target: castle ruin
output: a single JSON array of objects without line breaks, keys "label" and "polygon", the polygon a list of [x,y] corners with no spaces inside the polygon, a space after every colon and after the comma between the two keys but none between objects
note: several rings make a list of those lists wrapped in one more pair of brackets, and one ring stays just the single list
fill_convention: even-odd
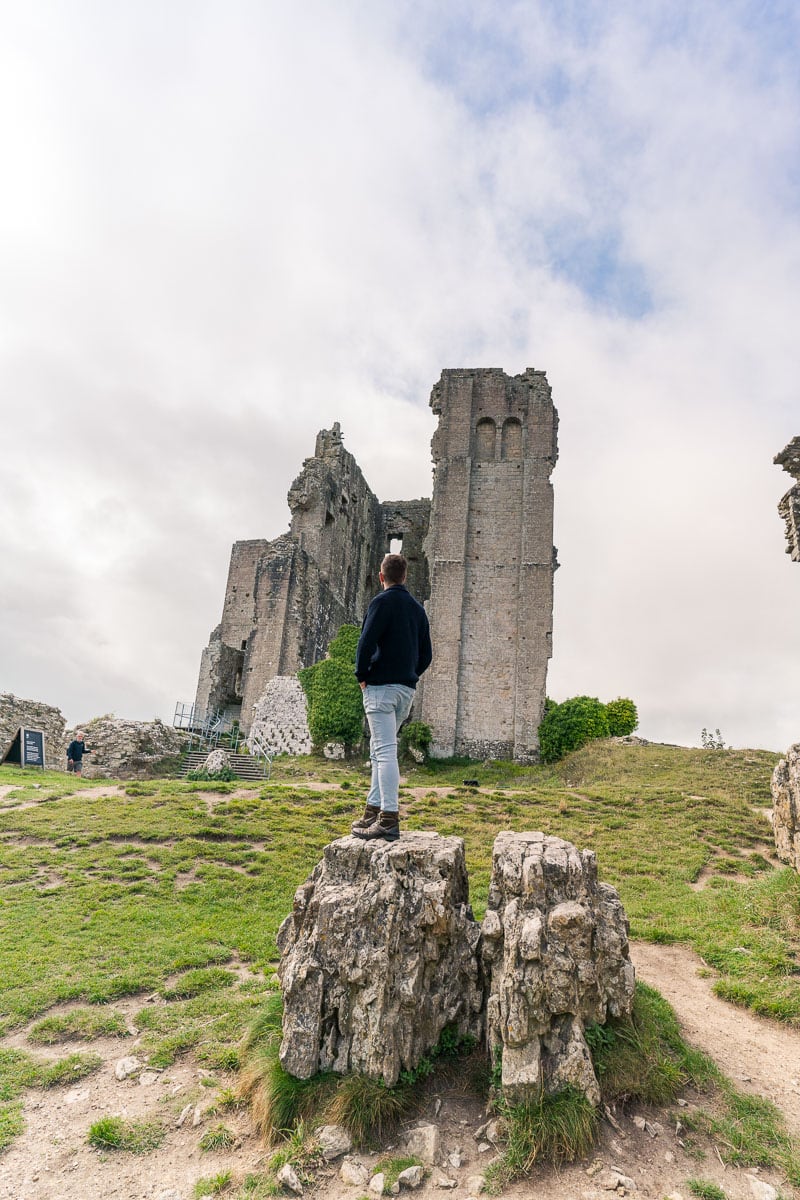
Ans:
[{"label": "castle ruin", "polygon": [[800,561],[800,436],[793,439],[774,459],[774,463],[783,467],[795,481],[793,485],[782,498],[778,506],[779,514],[785,522],[786,527],[787,547],[786,551],[793,561]]},{"label": "castle ruin", "polygon": [[344,448],[339,424],[319,433],[315,449],[287,494],[292,517],[289,532],[271,541],[260,539],[238,542],[233,545],[222,616],[202,656],[195,706],[197,711],[217,710],[238,718],[247,733],[255,706],[270,680],[318,661],[342,623],[360,624],[378,585],[378,568],[383,554],[399,543],[409,563],[408,587],[429,609],[435,661],[419,685],[414,715],[432,726],[434,756],[505,757],[527,762],[536,759],[551,641],[554,572],[552,471],[557,457],[557,416],[544,372],[529,369],[515,377],[493,368],[444,370],[429,403],[440,421],[432,442],[434,465],[433,499],[380,502],[369,487],[353,456]]}]

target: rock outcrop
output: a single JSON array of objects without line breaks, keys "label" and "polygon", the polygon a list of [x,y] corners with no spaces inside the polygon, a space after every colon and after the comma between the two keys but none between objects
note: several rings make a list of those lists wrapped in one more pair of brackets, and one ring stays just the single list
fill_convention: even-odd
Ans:
[{"label": "rock outcrop", "polygon": [[786,525],[787,551],[793,561],[800,561],[800,436],[793,439],[774,459],[775,464],[782,466],[796,481],[779,503],[778,510]]},{"label": "rock outcrop", "polygon": [[780,760],[774,770],[771,783],[773,802],[773,829],[778,858],[800,872],[800,742],[789,747],[785,758]]},{"label": "rock outcrop", "polygon": [[248,740],[253,749],[253,740],[257,735],[268,745],[274,755],[280,754],[299,755],[312,753],[312,743],[308,723],[306,695],[297,676],[276,676],[267,685],[263,694],[254,706],[252,723]]},{"label": "rock outcrop", "polygon": [[[86,745],[91,752],[83,759],[83,773],[85,777],[118,778],[148,778],[158,773],[179,756],[187,735],[157,720],[150,722],[142,722],[102,716],[76,727],[84,731]],[[66,747],[74,736],[76,730],[69,730],[64,736],[59,765],[66,767]]]},{"label": "rock outcrop", "polygon": [[43,731],[45,738],[45,766],[49,769],[66,768],[66,759],[62,752],[64,742],[65,718],[58,708],[37,701],[22,699],[10,693],[0,694],[0,757],[1,759],[20,727]]},{"label": "rock outcrop", "polygon": [[482,925],[482,955],[487,984],[487,1040],[493,1059],[502,1058],[502,1089],[510,1100],[519,1101],[539,1094],[541,1088],[553,1093],[571,1085],[583,1091],[595,1105],[599,1100],[599,1091],[583,1029],[586,1022],[604,1023],[608,1015],[618,1016],[631,1011],[635,979],[628,947],[628,923],[615,888],[598,882],[595,854],[589,850],[579,851],[570,843],[542,833],[502,833],[496,838],[493,850],[493,868],[486,915]]},{"label": "rock outcrop", "polygon": [[462,839],[421,832],[405,834],[395,843],[344,837],[326,846],[323,860],[296,892],[293,911],[280,928],[277,941],[282,955],[278,971],[284,1002],[283,1039],[279,1056],[285,1071],[305,1079],[322,1070],[358,1073],[395,1085],[401,1070],[414,1068],[437,1042],[445,1026],[478,1037],[482,1034],[483,992],[477,951],[480,929],[471,912]]}]

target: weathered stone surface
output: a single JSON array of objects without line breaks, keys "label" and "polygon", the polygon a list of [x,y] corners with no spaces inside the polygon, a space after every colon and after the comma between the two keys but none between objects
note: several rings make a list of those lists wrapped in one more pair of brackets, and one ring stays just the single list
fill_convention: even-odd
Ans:
[{"label": "weathered stone surface", "polygon": [[45,736],[45,766],[50,769],[58,769],[66,766],[66,758],[61,754],[64,743],[65,718],[58,708],[37,701],[22,699],[10,693],[2,693],[0,697],[0,757],[3,756],[20,728],[28,728],[42,731]]},{"label": "weathered stone surface", "polygon": [[538,730],[544,706],[547,663],[552,652],[552,620],[554,568],[552,471],[557,457],[557,415],[545,373],[530,369],[515,377],[494,369],[444,370],[429,400],[440,421],[431,443],[435,467],[430,529],[425,545],[431,576],[431,595],[428,608],[435,651],[432,666],[422,679],[418,709],[435,734],[430,753],[435,757],[455,755],[532,760],[538,758]]},{"label": "weathered stone surface", "polygon": [[303,1187],[295,1169],[290,1163],[285,1163],[277,1173],[276,1178],[278,1183],[283,1187],[296,1194],[303,1195]]},{"label": "weathered stone surface", "polygon": [[377,589],[379,561],[397,538],[409,563],[408,588],[419,600],[428,600],[435,659],[418,692],[415,714],[433,728],[432,755],[536,759],[551,642],[554,569],[552,472],[557,456],[557,418],[545,372],[529,369],[516,377],[491,369],[444,370],[430,397],[440,423],[431,443],[435,466],[433,500],[379,502],[344,445],[339,424],[318,434],[315,450],[288,492],[291,530],[277,539],[240,541],[233,546],[221,621],[202,656],[196,699],[197,710],[218,709],[238,718],[248,733],[254,704],[274,676],[290,674],[322,658],[332,636],[344,622],[359,624]]},{"label": "weathered stone surface", "polygon": [[424,1168],[418,1164],[405,1169],[399,1173],[397,1181],[402,1189],[406,1188],[414,1191],[422,1185],[424,1178]]},{"label": "weathered stone surface", "polygon": [[307,714],[307,699],[297,676],[277,676],[267,684],[263,694],[254,706],[250,737],[260,736],[275,754],[301,755],[311,753],[312,747]]},{"label": "weathered stone surface", "polygon": [[542,1088],[556,1092],[569,1084],[583,1091],[594,1103],[599,1103],[599,1090],[583,1032],[584,1022],[604,1022],[608,1016],[629,1013],[634,992],[634,972],[628,949],[628,924],[616,890],[598,881],[595,854],[543,833],[500,833],[494,842],[492,878],[483,929],[482,952],[487,984],[487,1040],[493,1056],[502,1051],[502,1087],[509,1099],[520,1100]]},{"label": "weathered stone surface", "polygon": [[436,1044],[445,1025],[479,1037],[482,1031],[482,988],[476,950],[480,932],[470,909],[462,839],[429,833],[405,833],[397,843],[367,842],[350,836],[327,845],[323,860],[296,892],[292,914],[283,922],[277,938],[282,957],[278,970],[284,1003],[283,1039],[279,1059],[287,1072],[304,1079],[321,1070],[360,1073],[394,1085],[401,1070],[414,1068],[426,1052]]},{"label": "weathered stone surface", "polygon": [[142,1063],[136,1056],[126,1056],[118,1060],[115,1066],[115,1076],[118,1081],[123,1081],[141,1069]]},{"label": "weathered stone surface", "polygon": [[369,1171],[365,1164],[354,1158],[346,1157],[341,1164],[339,1171],[339,1176],[342,1182],[350,1186],[357,1187],[365,1187],[369,1180]]},{"label": "weathered stone surface", "polygon": [[440,1156],[441,1143],[439,1129],[435,1124],[427,1123],[418,1126],[409,1131],[406,1141],[406,1149],[409,1156],[419,1158],[423,1163],[432,1164],[436,1163]]},{"label": "weathered stone surface", "polygon": [[775,458],[774,462],[790,474],[796,482],[783,497],[778,506],[779,514],[786,524],[787,552],[793,561],[800,561],[800,436],[793,439]]},{"label": "weathered stone surface", "polygon": [[427,564],[421,548],[428,527],[430,500],[378,502],[352,455],[345,449],[339,424],[318,433],[314,455],[307,459],[287,495],[292,518],[289,532],[271,541],[259,539],[238,542],[233,546],[221,621],[202,656],[195,704],[198,710],[216,709],[240,718],[243,730],[249,734],[255,706],[274,676],[286,676],[323,658],[331,639],[343,623],[360,624],[369,602],[379,589],[378,566],[391,538],[400,535],[409,564],[409,589],[422,600],[428,596]]},{"label": "weathered stone surface", "polygon": [[773,831],[778,857],[800,871],[800,742],[789,747],[785,758],[781,759],[776,766],[772,775],[771,786],[773,802]]},{"label": "weathered stone surface", "polygon": [[210,774],[216,774],[230,766],[230,758],[224,749],[217,748],[209,753],[203,765],[204,769]]},{"label": "weathered stone surface", "polygon": [[66,767],[66,748],[79,728],[85,733],[85,745],[92,751],[83,758],[83,775],[90,778],[146,778],[156,774],[179,755],[186,739],[186,734],[166,725],[157,719],[151,722],[144,722],[120,719],[112,716],[96,717],[64,733],[60,764]]},{"label": "weathered stone surface", "polygon": [[315,1135],[324,1159],[329,1162],[349,1153],[353,1145],[351,1135],[340,1125],[327,1125],[319,1128]]}]

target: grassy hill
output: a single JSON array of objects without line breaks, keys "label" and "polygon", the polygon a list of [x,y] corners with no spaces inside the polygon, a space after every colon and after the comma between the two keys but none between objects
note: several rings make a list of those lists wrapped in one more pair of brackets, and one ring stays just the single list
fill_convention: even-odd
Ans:
[{"label": "grassy hill", "polygon": [[[0,770],[0,1035],[36,1020],[30,1033],[44,1045],[115,1020],[113,1002],[124,995],[150,991],[169,1001],[142,1010],[137,1023],[150,1064],[165,1066],[190,1050],[209,1068],[236,1069],[241,1036],[265,1001],[276,956],[275,935],[297,887],[317,862],[326,843],[349,832],[350,821],[361,811],[367,778],[363,768],[298,758],[276,762],[272,780],[251,785],[165,780],[142,783],[76,780],[63,774]],[[597,742],[552,767],[439,763],[410,770],[401,797],[405,827],[464,836],[476,917],[483,915],[494,837],[500,829],[539,829],[597,851],[600,878],[617,886],[637,938],[688,943],[720,974],[716,989],[726,998],[794,1024],[800,1023],[800,881],[793,871],[775,866],[771,830],[764,810],[771,805],[769,782],[776,755],[760,751],[704,750]],[[18,1127],[18,1097],[33,1068],[27,1058],[0,1049],[0,1144]],[[48,1016],[48,1010],[67,1000],[78,1006]],[[77,1062],[70,1068],[75,1076],[91,1066]]]}]

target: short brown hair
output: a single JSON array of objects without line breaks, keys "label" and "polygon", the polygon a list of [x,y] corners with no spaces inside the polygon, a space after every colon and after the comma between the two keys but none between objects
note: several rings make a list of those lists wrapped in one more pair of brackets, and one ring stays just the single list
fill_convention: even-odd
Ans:
[{"label": "short brown hair", "polygon": [[382,561],[380,570],[386,581],[390,584],[402,584],[405,580],[407,572],[407,559],[401,554],[395,554],[391,553],[384,556]]}]

